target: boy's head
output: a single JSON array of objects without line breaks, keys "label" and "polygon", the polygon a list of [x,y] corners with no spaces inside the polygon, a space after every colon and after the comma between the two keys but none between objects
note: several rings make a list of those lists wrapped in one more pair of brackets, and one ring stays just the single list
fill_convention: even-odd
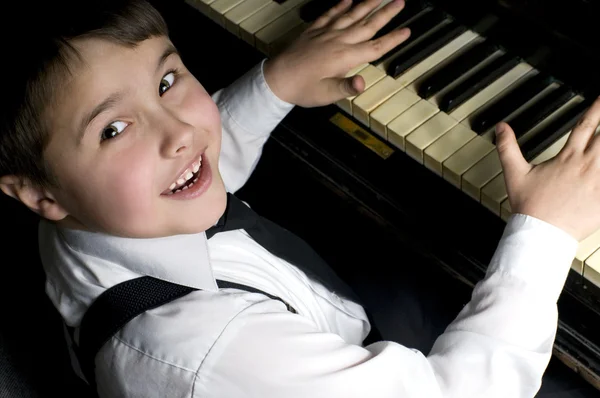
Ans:
[{"label": "boy's head", "polygon": [[[11,62],[4,62],[4,92],[0,114],[0,189],[43,217],[68,227],[99,231],[121,236],[150,237],[199,232],[208,229],[219,217],[225,208],[225,191],[218,169],[221,135],[219,112],[211,98],[182,62],[169,39],[165,22],[157,11],[144,0],[88,0],[47,2],[46,9],[35,11],[40,20],[11,23],[13,43],[9,43]],[[177,188],[199,178],[191,188],[170,195],[174,183]]]}]

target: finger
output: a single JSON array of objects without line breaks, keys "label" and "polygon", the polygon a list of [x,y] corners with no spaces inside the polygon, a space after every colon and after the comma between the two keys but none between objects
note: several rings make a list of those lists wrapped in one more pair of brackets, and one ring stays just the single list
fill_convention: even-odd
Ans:
[{"label": "finger", "polygon": [[338,4],[331,8],[326,12],[314,21],[313,24],[306,30],[308,31],[322,28],[329,24],[331,21],[337,18],[341,15],[348,11],[352,5],[352,0],[341,0]]},{"label": "finger", "polygon": [[372,12],[381,4],[382,0],[367,0],[357,5],[350,9],[350,11],[341,16],[336,20],[332,22],[331,26],[335,29],[339,30],[344,29],[362,19],[368,15]]},{"label": "finger", "polygon": [[365,90],[366,84],[365,80],[364,79],[361,75],[356,75],[349,78],[346,78],[347,84],[350,87],[349,92],[353,93],[350,95],[357,95],[361,93]]},{"label": "finger", "polygon": [[359,75],[356,75],[348,78],[329,78],[323,81],[322,82],[321,86],[324,91],[321,93],[320,97],[323,101],[323,105],[333,103],[345,98],[355,96],[364,91],[366,84],[363,77]]},{"label": "finger", "polygon": [[385,26],[400,12],[405,8],[405,0],[394,0],[373,14],[369,17],[364,19],[350,27],[344,37],[348,43],[356,43],[371,39],[377,32]]},{"label": "finger", "polygon": [[532,166],[526,161],[521,152],[514,132],[508,124],[504,123],[499,123],[496,127],[496,145],[500,161],[504,174],[508,193],[511,192],[512,187],[516,184],[530,171]]},{"label": "finger", "polygon": [[597,128],[600,123],[600,97],[594,101],[594,102],[582,117],[572,131],[563,150],[568,151],[581,153],[586,149]]},{"label": "finger", "polygon": [[410,37],[410,28],[401,28],[393,31],[377,39],[363,42],[352,46],[352,52],[356,55],[356,59],[351,60],[357,65],[373,61],[380,58],[405,41]]}]

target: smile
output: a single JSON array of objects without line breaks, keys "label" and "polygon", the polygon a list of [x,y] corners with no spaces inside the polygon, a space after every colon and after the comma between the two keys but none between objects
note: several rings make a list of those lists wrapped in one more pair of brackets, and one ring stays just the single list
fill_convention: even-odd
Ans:
[{"label": "smile", "polygon": [[198,181],[198,177],[202,166],[202,155],[200,155],[199,159],[196,161],[187,169],[170,185],[168,195],[174,194],[182,190],[185,190],[190,188]]},{"label": "smile", "polygon": [[212,181],[212,177],[211,166],[206,156],[202,159],[204,154],[200,154],[198,159],[186,168],[174,182],[172,182],[168,189],[164,191],[161,195],[170,199],[179,199],[183,200],[196,198],[204,193],[209,187]]}]

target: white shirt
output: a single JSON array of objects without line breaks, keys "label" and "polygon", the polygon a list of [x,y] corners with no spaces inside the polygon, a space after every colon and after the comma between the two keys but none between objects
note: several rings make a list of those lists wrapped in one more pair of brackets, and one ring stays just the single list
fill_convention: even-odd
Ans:
[{"label": "white shirt", "polygon": [[[68,326],[78,327],[87,308],[103,291],[123,281],[147,275],[200,289],[133,319],[102,348],[96,358],[96,377],[100,397],[164,397],[349,398],[478,397],[518,398],[535,396],[551,355],[557,324],[557,302],[577,248],[577,241],[563,231],[540,220],[520,214],[511,216],[485,277],[473,290],[472,299],[439,338],[430,353],[422,353],[387,340],[364,347],[360,344],[371,329],[363,309],[355,303],[341,299],[295,267],[265,250],[242,230],[219,233],[208,241],[204,233],[153,239],[129,239],[88,232],[64,229],[42,220],[39,231],[41,257],[47,277],[46,292]],[[262,147],[276,125],[293,107],[273,95],[264,79],[261,63],[228,88],[213,95],[221,112],[223,128],[222,154],[219,166],[229,193],[244,185],[260,157]],[[282,303],[262,295],[233,289],[217,289],[215,278],[252,286],[279,297],[294,307],[299,314],[288,312]]]}]

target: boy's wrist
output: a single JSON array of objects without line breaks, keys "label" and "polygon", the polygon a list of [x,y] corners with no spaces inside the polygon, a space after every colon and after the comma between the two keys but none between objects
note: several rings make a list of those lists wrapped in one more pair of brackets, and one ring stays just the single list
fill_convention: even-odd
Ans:
[{"label": "boy's wrist", "polygon": [[[263,61],[262,69],[264,78],[267,86],[276,97],[282,101],[289,104],[294,104],[293,97],[289,92],[289,87],[286,83],[282,73],[283,67],[278,59],[268,58]],[[288,90],[285,90],[287,86]]]}]

